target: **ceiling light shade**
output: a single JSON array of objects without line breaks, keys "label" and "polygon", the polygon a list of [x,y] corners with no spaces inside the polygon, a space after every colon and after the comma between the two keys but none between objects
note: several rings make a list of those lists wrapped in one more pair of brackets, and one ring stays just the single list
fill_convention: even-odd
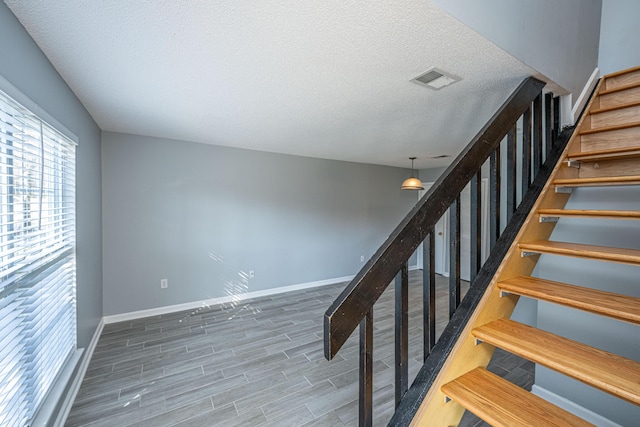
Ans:
[{"label": "ceiling light shade", "polygon": [[403,190],[423,190],[424,188],[420,180],[416,178],[412,177],[410,177],[403,182],[401,188]]},{"label": "ceiling light shade", "polygon": [[425,188],[422,186],[422,182],[419,179],[414,177],[413,172],[414,171],[413,164],[416,157],[410,157],[411,163],[412,164],[411,168],[412,172],[411,173],[411,177],[406,179],[402,184],[401,189],[404,190],[422,190]]}]

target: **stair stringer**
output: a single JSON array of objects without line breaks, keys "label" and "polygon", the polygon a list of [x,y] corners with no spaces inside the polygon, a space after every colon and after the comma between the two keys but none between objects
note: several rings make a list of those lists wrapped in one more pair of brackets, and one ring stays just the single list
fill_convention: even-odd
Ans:
[{"label": "stair stringer", "polygon": [[[497,319],[511,317],[519,298],[515,295],[502,296],[496,284],[503,280],[525,275],[530,275],[536,266],[539,255],[522,257],[518,246],[519,242],[537,240],[548,240],[557,223],[549,222],[539,222],[536,212],[540,209],[562,209],[568,201],[570,194],[556,192],[552,183],[554,179],[564,179],[579,178],[578,168],[563,167],[563,161],[568,153],[577,151],[576,146],[580,144],[579,129],[588,125],[589,115],[583,114],[574,132],[532,208],[501,263],[486,289],[477,306],[445,361],[411,422],[411,426],[442,426],[457,425],[466,408],[453,401],[448,402],[440,387],[477,367],[487,367],[495,349],[491,346],[478,346],[471,333],[472,329]],[[589,111],[597,97],[593,96],[585,111]],[[594,93],[598,93],[603,80],[598,83]]]}]

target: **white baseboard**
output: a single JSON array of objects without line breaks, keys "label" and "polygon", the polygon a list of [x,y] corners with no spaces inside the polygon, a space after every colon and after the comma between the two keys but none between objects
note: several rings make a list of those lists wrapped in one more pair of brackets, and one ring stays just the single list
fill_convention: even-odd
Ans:
[{"label": "white baseboard", "polygon": [[576,403],[561,396],[547,390],[534,384],[531,391],[534,394],[542,398],[567,411],[572,413],[585,420],[599,427],[624,427]]},{"label": "white baseboard", "polygon": [[103,317],[104,324],[108,324],[173,313],[181,311],[192,310],[204,307],[240,301],[255,298],[269,296],[289,292],[330,285],[343,282],[350,281],[354,277],[353,275],[305,283],[275,288],[259,291],[249,292],[204,300],[137,311],[119,314],[111,315]]},{"label": "white baseboard", "polygon": [[587,82],[571,111],[571,115],[573,119],[573,123],[576,123],[580,113],[584,108],[589,98],[589,96],[595,87],[599,79],[600,71],[598,67],[596,67]]},{"label": "white baseboard", "polygon": [[63,402],[57,417],[55,420],[54,426],[63,427],[70,412],[87,370],[92,357],[102,332],[104,325],[104,319],[101,319],[89,345],[84,353],[80,366],[73,380],[73,382]]}]

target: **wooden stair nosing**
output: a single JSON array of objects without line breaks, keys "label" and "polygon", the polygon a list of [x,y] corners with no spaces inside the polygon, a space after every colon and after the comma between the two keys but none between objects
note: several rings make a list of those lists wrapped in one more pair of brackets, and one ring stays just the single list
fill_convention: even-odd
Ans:
[{"label": "wooden stair nosing", "polygon": [[640,219],[640,211],[614,210],[585,210],[563,209],[539,209],[537,212],[540,217],[576,217],[587,218],[610,219],[616,219],[629,220]]},{"label": "wooden stair nosing", "polygon": [[636,101],[630,102],[627,103],[613,106],[595,109],[589,111],[590,116],[591,115],[598,114],[608,112],[622,109],[630,107],[634,107],[640,105],[640,100]]},{"label": "wooden stair nosing", "polygon": [[635,265],[640,265],[640,250],[633,249],[602,246],[575,243],[551,241],[533,241],[529,242],[519,243],[519,249],[524,252],[533,252],[576,257],[604,261],[609,261]]},{"label": "wooden stair nosing", "polygon": [[581,135],[597,133],[624,129],[636,127],[640,127],[640,122],[632,122],[628,123],[596,128],[592,129],[588,129],[580,130],[579,133]]},{"label": "wooden stair nosing", "polygon": [[575,427],[592,425],[584,420],[517,386],[482,368],[476,368],[442,387],[442,392],[493,426],[497,427],[538,426],[543,419],[546,426],[566,426]]},{"label": "wooden stair nosing", "polygon": [[640,298],[588,288],[526,276],[522,276],[498,282],[498,287],[506,292],[550,302],[623,321],[640,325]]},{"label": "wooden stair nosing", "polygon": [[628,175],[626,176],[613,176],[601,177],[579,178],[573,178],[557,179],[553,180],[553,185],[556,187],[585,187],[608,186],[613,186],[636,185],[640,184],[640,175]]},{"label": "wooden stair nosing", "polygon": [[640,406],[640,363],[609,352],[585,345],[581,343],[507,319],[500,319],[473,329],[472,334],[479,340],[498,347],[524,358],[554,370],[632,403]]}]

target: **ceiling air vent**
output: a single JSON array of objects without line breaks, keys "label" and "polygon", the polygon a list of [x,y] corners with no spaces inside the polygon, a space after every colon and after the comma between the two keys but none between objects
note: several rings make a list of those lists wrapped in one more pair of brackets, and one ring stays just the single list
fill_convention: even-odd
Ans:
[{"label": "ceiling air vent", "polygon": [[437,90],[450,85],[460,80],[460,78],[449,73],[443,71],[434,67],[433,67],[427,71],[419,76],[413,79],[412,81],[424,86]]}]

